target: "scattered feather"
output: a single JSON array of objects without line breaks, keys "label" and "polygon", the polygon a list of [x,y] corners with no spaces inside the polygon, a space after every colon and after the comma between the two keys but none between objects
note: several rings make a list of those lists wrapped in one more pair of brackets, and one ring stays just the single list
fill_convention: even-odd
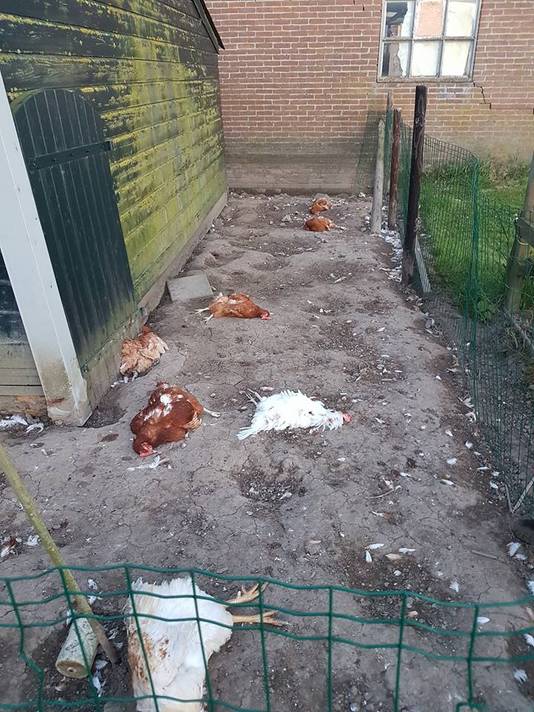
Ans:
[{"label": "scattered feather", "polygon": [[527,560],[527,556],[526,555],[522,553],[518,553],[515,557],[516,560],[526,561]]},{"label": "scattered feather", "polygon": [[440,480],[442,484],[444,484],[448,486],[454,486],[455,484],[456,483],[451,480],[447,479],[444,478]]},{"label": "scattered feather", "polygon": [[404,554],[410,553],[414,553],[416,550],[417,549],[402,547],[398,549],[399,553]]},{"label": "scattered feather", "polygon": [[527,587],[530,593],[530,594],[534,596],[534,580],[529,580],[527,583]]},{"label": "scattered feather", "polygon": [[102,695],[103,687],[103,686],[98,675],[99,674],[96,674],[92,676],[92,682],[95,689],[99,697]]},{"label": "scattered feather", "polygon": [[466,441],[465,443],[465,447],[468,449],[472,449],[473,447],[473,443],[469,441]]},{"label": "scattered feather", "polygon": [[509,556],[512,558],[515,556],[521,547],[521,543],[517,542],[511,542],[507,544],[507,548]]},{"label": "scattered feather", "polygon": [[40,538],[39,536],[35,534],[36,535],[30,535],[26,541],[26,545],[32,547],[36,546],[39,542]]},{"label": "scattered feather", "polygon": [[6,558],[10,555],[15,552],[17,546],[22,540],[18,537],[12,536],[8,536],[3,538],[0,544],[0,559]]},{"label": "scattered feather", "polygon": [[95,580],[91,579],[88,579],[87,581],[88,587],[92,590],[98,590],[98,586]]},{"label": "scattered feather", "polygon": [[491,488],[495,490],[499,490],[499,484],[492,481],[491,480],[489,484]]},{"label": "scattered feather", "polygon": [[372,563],[373,560],[371,555],[369,551],[366,548],[365,553],[365,561],[368,563]]},{"label": "scattered feather", "polygon": [[162,460],[160,455],[156,455],[154,459],[149,462],[143,463],[137,466],[131,466],[126,469],[129,471],[148,469],[155,469],[161,464],[168,462],[168,459]]},{"label": "scattered feather", "polygon": [[402,559],[403,558],[402,555],[393,553],[389,553],[385,555],[386,557],[387,558],[392,561],[397,561]]},{"label": "scattered feather", "polygon": [[452,466],[457,464],[457,458],[454,457],[452,458],[447,459],[447,464]]},{"label": "scattered feather", "polygon": [[450,584],[449,588],[457,593],[459,592],[459,585],[458,581],[454,580],[450,583]]},{"label": "scattered feather", "polygon": [[480,625],[484,625],[490,622],[490,618],[483,616],[478,616],[477,619],[477,624]]},{"label": "scattered feather", "polygon": [[381,548],[385,546],[383,543],[375,543],[367,546],[366,549],[371,550],[375,550]]},{"label": "scattered feather", "polygon": [[513,675],[515,680],[521,684],[526,682],[528,680],[528,676],[525,670],[523,669],[515,669]]},{"label": "scattered feather", "polygon": [[36,430],[40,433],[43,432],[44,428],[45,427],[43,423],[39,422],[28,425],[25,431],[27,435],[28,434]]},{"label": "scattered feather", "polygon": [[448,428],[445,432],[446,435],[452,438],[453,436],[453,434],[451,430],[449,429]]},{"label": "scattered feather", "polygon": [[534,647],[534,636],[528,633],[525,633],[524,636],[526,642],[528,646],[533,647]]}]

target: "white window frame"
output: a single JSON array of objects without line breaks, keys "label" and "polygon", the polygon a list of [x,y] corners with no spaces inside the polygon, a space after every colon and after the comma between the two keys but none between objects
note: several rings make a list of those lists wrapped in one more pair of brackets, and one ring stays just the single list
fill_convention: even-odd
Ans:
[{"label": "white window frame", "polygon": [[417,39],[413,37],[413,24],[415,20],[415,10],[412,21],[411,36],[399,40],[410,45],[409,64],[409,72],[411,71],[412,48],[415,42],[439,41],[440,45],[438,61],[438,71],[441,71],[444,41],[472,41],[472,47],[467,74],[462,76],[454,75],[413,75],[408,72],[407,76],[382,76],[382,70],[385,45],[390,43],[385,36],[388,0],[382,0],[382,13],[380,35],[380,46],[377,76],[378,82],[427,82],[446,83],[457,82],[461,83],[472,82],[474,69],[478,38],[482,0],[477,0],[476,14],[472,36],[444,36],[449,0],[444,0],[445,4],[443,29],[441,36],[433,38],[423,38]]}]

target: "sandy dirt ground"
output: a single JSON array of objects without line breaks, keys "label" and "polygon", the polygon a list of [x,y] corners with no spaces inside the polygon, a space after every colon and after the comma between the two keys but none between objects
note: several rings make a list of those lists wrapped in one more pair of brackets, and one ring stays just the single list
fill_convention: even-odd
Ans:
[{"label": "sandy dirt ground", "polygon": [[[68,563],[91,566],[129,561],[160,567],[198,567],[218,573],[267,576],[295,584],[334,584],[367,590],[409,590],[447,602],[513,600],[525,595],[531,562],[509,559],[505,546],[511,539],[502,495],[489,484],[497,482],[468,416],[453,356],[419,307],[416,295],[402,291],[392,276],[391,246],[368,232],[366,220],[370,207],[368,199],[338,199],[330,216],[347,230],[314,235],[301,229],[310,197],[232,195],[224,212],[193,257],[186,270],[206,270],[215,291],[243,290],[272,312],[272,321],[214,319],[207,325],[195,312],[206,300],[180,305],[164,300],[149,321],[171,349],[148,376],[112,388],[85,429],[47,427],[43,433],[5,433],[2,438],[37,499]],[[269,676],[271,710],[310,712],[327,708],[327,647],[324,641],[295,641],[267,634],[268,670],[263,669],[259,632],[235,630],[232,640],[209,663],[214,694],[237,709],[263,709],[263,674]],[[332,710],[392,710],[396,671],[397,626],[379,622],[400,615],[400,598],[335,594],[334,609],[375,620],[373,624],[334,622],[334,635],[382,647],[365,649],[336,642],[332,652]],[[156,469],[135,469],[141,462],[132,450],[129,422],[161,379],[185,386],[221,418],[208,417],[184,444],[160,448],[163,461]],[[353,415],[352,423],[333,433],[268,433],[240,442],[235,434],[252,419],[253,407],[246,395],[247,388],[266,394],[286,388],[299,389]],[[453,711],[466,697],[466,664],[427,660],[425,656],[404,652],[399,709],[406,712]],[[440,636],[421,627],[406,629],[404,642],[426,652],[447,656],[466,656],[470,641],[446,632],[472,629],[474,612],[408,599],[405,613],[412,620],[446,631]],[[7,485],[0,479],[0,533],[23,539],[16,552],[0,561],[0,576],[36,573],[49,565],[41,548],[25,544],[32,532]],[[531,683],[514,681],[514,665],[476,665],[474,690],[493,712],[533,710]],[[27,628],[23,645],[29,656],[45,668],[44,692],[53,699],[79,700],[86,688],[55,675],[53,665],[65,628]],[[15,703],[36,697],[37,677],[17,660],[18,633],[0,628],[0,700]],[[265,601],[303,612],[328,610],[328,595],[321,591],[301,592],[270,586]],[[530,624],[525,605],[479,613],[490,618],[485,628],[504,632]],[[503,638],[481,639],[475,654],[504,656],[529,652],[522,635],[509,642]],[[327,635],[326,617],[288,616],[294,635]],[[102,671],[105,695],[127,693],[128,671],[124,662],[112,672]],[[55,577],[17,584],[18,596],[46,597],[58,590]],[[26,623],[65,613],[65,601],[53,600],[45,606],[24,609]],[[119,571],[91,575],[99,589],[117,590],[124,584]],[[225,597],[237,589],[202,577],[202,588]],[[120,611],[124,597],[98,603],[108,612]],[[0,607],[0,624],[14,620],[6,605]],[[372,562],[366,561],[365,549],[371,544],[384,544],[370,551]]]}]

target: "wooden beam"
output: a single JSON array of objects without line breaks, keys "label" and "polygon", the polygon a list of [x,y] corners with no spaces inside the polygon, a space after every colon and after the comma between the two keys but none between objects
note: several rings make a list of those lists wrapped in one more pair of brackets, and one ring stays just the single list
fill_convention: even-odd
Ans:
[{"label": "wooden beam", "polygon": [[403,251],[402,272],[402,284],[407,285],[412,282],[414,273],[416,257],[415,250],[421,181],[423,172],[425,126],[427,101],[427,87],[419,84],[416,89],[412,146],[410,181],[408,203],[408,211],[406,225],[406,231]]},{"label": "wooden beam", "polygon": [[392,135],[392,144],[390,173],[389,194],[388,217],[388,228],[394,231],[397,227],[398,193],[399,163],[400,157],[401,123],[401,110],[395,109],[393,114]]},{"label": "wooden beam", "polygon": [[377,155],[376,158],[375,177],[373,193],[373,200],[371,218],[371,229],[373,233],[380,233],[381,229],[382,219],[383,191],[384,175],[385,124],[383,119],[380,119],[378,125]]}]

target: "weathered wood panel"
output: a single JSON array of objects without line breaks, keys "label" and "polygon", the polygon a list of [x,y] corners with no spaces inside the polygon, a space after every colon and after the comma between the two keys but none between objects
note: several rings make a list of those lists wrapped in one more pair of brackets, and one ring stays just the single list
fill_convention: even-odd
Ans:
[{"label": "weathered wood panel", "polygon": [[216,49],[193,0],[9,0],[0,0],[0,32],[2,39],[0,66],[11,99],[19,98],[29,92],[45,88],[68,88],[81,90],[103,117],[106,137],[112,141],[111,166],[125,241],[137,298],[141,299],[152,284],[176,257],[225,189]]},{"label": "weathered wood panel", "polygon": [[[2,11],[13,15],[63,24],[74,24],[87,28],[108,31],[115,26],[117,31],[121,33],[125,27],[132,34],[147,38],[160,39],[173,38],[169,41],[175,42],[177,29],[178,30],[205,38],[205,32],[200,18],[155,0],[140,0],[137,4],[140,14],[131,13],[130,0],[79,0],[74,7],[70,0],[27,0],[23,3],[18,0],[2,0]],[[183,7],[191,10],[190,3],[185,2]]]}]

